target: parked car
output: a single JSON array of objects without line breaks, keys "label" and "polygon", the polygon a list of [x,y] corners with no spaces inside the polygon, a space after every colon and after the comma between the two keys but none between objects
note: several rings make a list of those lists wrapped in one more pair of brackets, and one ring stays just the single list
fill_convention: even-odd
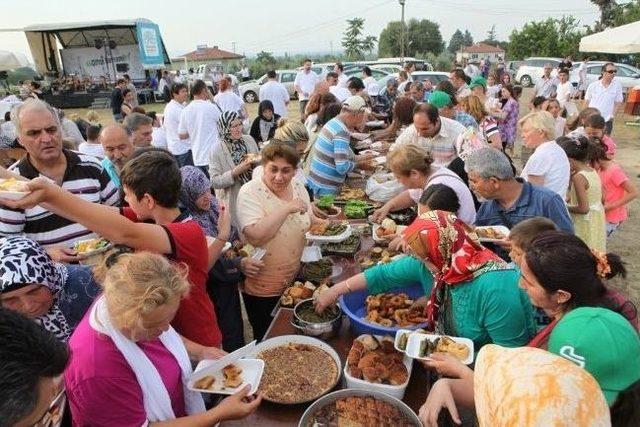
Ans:
[{"label": "parked car", "polygon": [[[362,78],[362,67],[352,67],[348,68],[345,68],[344,73],[346,75],[349,77],[357,77]],[[374,79],[378,80],[385,77],[389,75],[390,73],[381,69],[375,68],[371,68],[372,76]]]},{"label": "parked car", "polygon": [[[640,69],[623,63],[614,63],[618,71],[614,79],[621,83],[624,92],[626,92],[631,88],[640,85]],[[587,64],[587,85],[599,79],[601,74],[602,66],[608,62],[604,61],[589,61]],[[574,62],[569,77],[571,83],[577,86],[579,82],[579,68],[583,62]]]},{"label": "parked car", "polygon": [[[240,96],[248,103],[259,102],[259,96],[260,86],[267,81],[267,75],[265,74],[256,80],[254,80],[245,82],[239,85]],[[297,70],[276,70],[277,81],[283,84],[289,93],[291,99],[296,99],[296,94],[294,88],[294,82],[297,74]]]},{"label": "parked car", "polygon": [[553,76],[558,65],[562,62],[562,58],[540,57],[532,57],[524,60],[518,69],[515,78],[516,82],[525,87],[534,85],[544,74],[544,65],[551,64],[554,70],[552,73]]},{"label": "parked car", "polygon": [[515,80],[516,75],[519,68],[523,63],[523,61],[508,61],[505,65],[505,70],[510,76],[512,80]]},{"label": "parked car", "polygon": [[372,70],[374,69],[378,69],[386,72],[390,74],[394,74],[398,73],[404,69],[401,65],[389,64],[373,64],[369,66]]},{"label": "parked car", "polygon": [[[443,81],[449,79],[449,73],[444,72],[430,71],[414,71],[412,75],[413,80],[423,82],[428,79],[434,86]],[[378,80],[378,84],[381,89],[381,93],[386,87],[387,81],[393,78],[398,78],[398,73],[394,73],[386,76]]]}]

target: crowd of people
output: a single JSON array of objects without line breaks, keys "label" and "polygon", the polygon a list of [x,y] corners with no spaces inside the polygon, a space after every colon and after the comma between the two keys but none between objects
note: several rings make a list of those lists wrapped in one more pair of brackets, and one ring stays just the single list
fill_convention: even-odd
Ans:
[{"label": "crowd of people", "polygon": [[[162,115],[143,111],[127,78],[119,79],[111,97],[114,122],[98,124],[94,116],[72,121],[40,99],[29,99],[14,106],[7,121],[25,156],[8,168],[0,167],[0,178],[23,180],[29,193],[18,200],[0,199],[0,355],[0,425],[33,425],[59,399],[65,399],[72,425],[208,425],[249,415],[261,404],[261,393],[249,396],[249,386],[214,406],[185,386],[194,361],[217,358],[244,345],[246,328],[260,341],[264,337],[281,294],[297,275],[309,228],[328,219],[312,202],[320,196],[336,195],[354,173],[376,171],[373,153],[356,154],[354,137],[366,131],[387,154],[385,164],[399,189],[369,218],[378,223],[397,210],[416,209],[417,219],[388,246],[410,255],[372,268],[333,285],[315,299],[316,311],[321,312],[347,293],[364,290],[373,295],[419,282],[431,331],[472,339],[477,352],[474,371],[451,357],[436,355],[424,365],[442,377],[433,384],[419,414],[424,426],[436,425],[443,407],[458,424],[470,409],[482,425],[639,425],[640,343],[637,309],[608,279],[626,275],[623,259],[607,251],[607,242],[624,232],[628,204],[639,195],[635,184],[615,161],[616,145],[611,136],[615,114],[622,100],[612,62],[602,66],[602,78],[585,89],[584,104],[571,113],[575,95],[566,93],[564,67],[558,70],[558,80],[547,73],[535,86],[529,113],[520,113],[522,88],[512,85],[508,74],[454,68],[445,82],[413,82],[410,65],[381,89],[364,66],[361,77],[347,77],[340,62],[322,79],[306,59],[295,80],[301,117],[290,117],[289,96],[271,71],[261,93],[258,114],[252,121],[231,80],[223,77],[215,97],[202,80],[168,84],[171,98]],[[85,265],[73,245],[96,235],[114,244],[96,266]],[[510,236],[492,244],[482,244],[473,226],[499,226],[510,228]],[[226,242],[248,244],[265,250],[262,259],[222,254]],[[519,166],[514,147],[519,134],[525,147]],[[243,305],[250,325],[243,325]],[[371,132],[371,121],[383,122]]]}]

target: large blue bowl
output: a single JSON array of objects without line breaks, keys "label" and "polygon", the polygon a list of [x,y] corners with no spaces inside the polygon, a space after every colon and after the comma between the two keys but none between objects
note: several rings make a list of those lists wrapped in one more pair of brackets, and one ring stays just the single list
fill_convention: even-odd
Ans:
[{"label": "large blue bowl", "polygon": [[[340,297],[339,303],[342,310],[350,318],[350,327],[354,335],[358,336],[363,334],[386,335],[395,335],[396,331],[403,329],[416,329],[426,327],[426,324],[420,324],[407,327],[385,327],[377,324],[371,323],[365,320],[366,312],[365,301],[369,293],[365,290],[347,293]],[[389,292],[396,293],[405,293],[411,298],[415,299],[424,296],[424,290],[420,284],[415,284],[408,287],[396,289]]]}]

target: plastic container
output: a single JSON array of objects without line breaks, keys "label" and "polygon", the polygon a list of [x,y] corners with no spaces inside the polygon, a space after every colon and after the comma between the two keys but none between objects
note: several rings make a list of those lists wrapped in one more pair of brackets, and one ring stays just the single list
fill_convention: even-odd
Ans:
[{"label": "plastic container", "polygon": [[[403,399],[407,387],[412,373],[413,360],[405,355],[403,359],[403,363],[407,369],[408,374],[407,379],[403,384],[399,385],[379,384],[356,378],[349,374],[348,365],[346,362],[343,370],[346,386],[349,389],[358,389],[378,391],[390,395],[399,399]],[[377,340],[382,340],[383,336],[376,335]],[[362,335],[355,339],[359,339],[366,335]]]},{"label": "plastic container", "polygon": [[[419,357],[419,351],[421,342],[426,339],[434,340],[434,339],[443,337],[440,335],[434,334],[412,333],[409,337],[405,354],[412,358],[422,360],[431,360],[431,357]],[[474,345],[473,341],[467,338],[448,336],[454,341],[465,345],[469,348],[469,353],[467,359],[460,361],[466,365],[473,363],[474,357]]]},{"label": "plastic container", "polygon": [[509,237],[510,231],[507,227],[500,225],[493,225],[491,226],[481,226],[475,227],[475,231],[481,230],[485,230],[492,229],[501,233],[506,237],[498,239],[494,238],[482,237],[478,236],[480,242],[500,242]]},{"label": "plastic container", "polygon": [[[232,363],[242,369],[241,375],[243,382],[238,387],[232,388],[224,387],[224,376],[222,370],[223,367],[216,367],[213,360],[205,360],[198,365],[198,370],[189,378],[188,387],[191,390],[206,393],[229,395],[234,394],[248,384],[251,384],[250,396],[256,392],[260,383],[264,369],[264,361],[259,359],[239,359]],[[194,387],[194,383],[206,376],[213,376],[215,379],[212,389],[200,389]]]},{"label": "plastic container", "polygon": [[[344,313],[349,317],[351,330],[354,335],[370,334],[377,335],[394,335],[398,330],[405,329],[418,329],[425,328],[427,324],[417,324],[410,328],[404,327],[386,327],[366,321],[364,318],[366,314],[365,299],[370,294],[365,290],[361,290],[342,295],[339,300],[340,306]],[[424,290],[420,284],[416,284],[405,288],[394,289],[393,293],[405,293],[411,298],[415,299],[424,296]]]},{"label": "plastic container", "polygon": [[336,243],[341,242],[347,239],[351,235],[352,231],[350,225],[347,225],[345,230],[341,234],[332,236],[321,236],[310,234],[308,231],[306,234],[306,239],[310,241],[325,243]]},{"label": "plastic container", "polygon": [[[399,345],[399,342],[402,335],[406,334],[421,333],[421,331],[419,330],[399,329],[396,333],[394,340],[394,348],[398,351],[404,353],[406,353],[406,347],[405,345],[405,349],[401,349]],[[408,346],[408,341],[407,344]]]}]

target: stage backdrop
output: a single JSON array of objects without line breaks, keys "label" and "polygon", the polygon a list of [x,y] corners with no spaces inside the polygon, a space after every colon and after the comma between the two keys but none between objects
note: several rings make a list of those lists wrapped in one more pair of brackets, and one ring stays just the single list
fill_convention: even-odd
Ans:
[{"label": "stage backdrop", "polygon": [[[123,46],[118,46],[108,54],[105,62],[105,48],[97,49],[93,47],[73,48],[61,49],[60,53],[66,75],[75,74],[81,76],[90,76],[96,78],[104,75],[110,82],[115,80],[114,72],[120,77],[127,72],[132,80],[145,80],[144,68],[140,60],[138,45],[125,45]],[[108,46],[106,51],[109,52]]]}]

